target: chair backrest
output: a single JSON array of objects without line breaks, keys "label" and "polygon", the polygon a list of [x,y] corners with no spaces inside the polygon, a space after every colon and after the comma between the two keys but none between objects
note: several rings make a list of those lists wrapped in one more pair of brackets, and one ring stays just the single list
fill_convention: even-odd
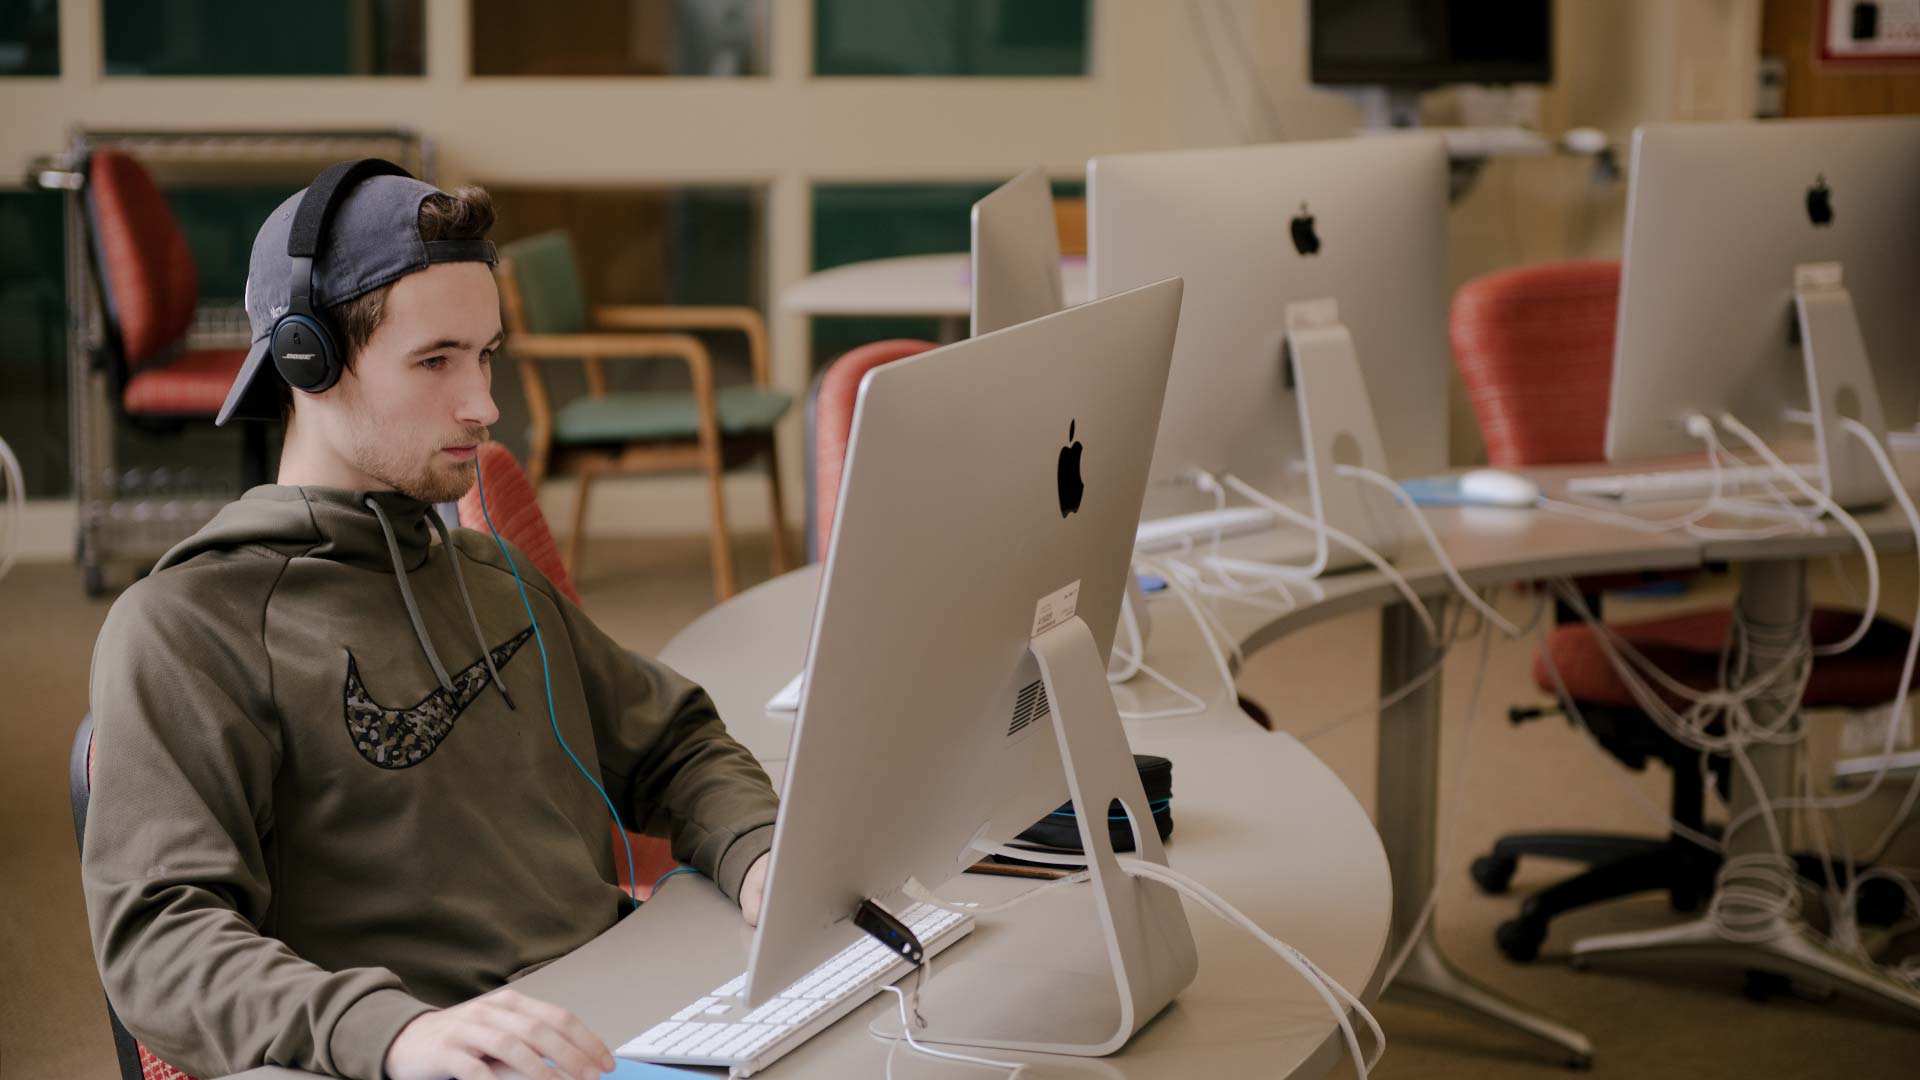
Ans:
[{"label": "chair backrest", "polygon": [[510,318],[516,316],[521,325],[508,326],[508,331],[543,334],[564,334],[585,332],[589,327],[586,300],[569,234],[563,230],[555,230],[523,238],[504,245],[500,249],[502,265],[510,268],[518,295],[517,314],[509,307]]},{"label": "chair backrest", "polygon": [[186,336],[198,303],[197,271],[185,237],[166,200],[149,172],[135,158],[119,150],[99,149],[91,155],[86,186],[89,231],[111,331],[129,372],[164,357]]},{"label": "chair backrest", "polygon": [[1459,288],[1451,305],[1450,334],[1455,361],[1480,425],[1490,462],[1498,468],[1603,461],[1620,280],[1618,261],[1570,261],[1504,270],[1478,278]]},{"label": "chair backrest", "polygon": [[549,527],[539,507],[536,490],[510,451],[499,442],[482,443],[477,454],[477,468],[486,492],[486,505],[484,514],[478,484],[458,502],[459,521],[462,527],[488,532],[487,512],[500,536],[521,549],[537,567],[577,605],[581,600],[562,560]]},{"label": "chair backrest", "polygon": [[812,455],[814,467],[814,551],[821,560],[826,556],[860,382],[867,372],[883,365],[937,348],[934,343],[910,339],[889,339],[857,347],[835,360],[821,376],[815,398]]}]

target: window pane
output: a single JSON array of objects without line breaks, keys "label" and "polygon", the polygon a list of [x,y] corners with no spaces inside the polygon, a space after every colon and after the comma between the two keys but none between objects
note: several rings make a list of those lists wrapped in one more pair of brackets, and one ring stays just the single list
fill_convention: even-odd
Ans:
[{"label": "window pane", "polygon": [[1088,73],[1089,7],[1087,0],[816,0],[816,70],[817,75],[956,76],[1080,76]]},{"label": "window pane", "polygon": [[307,0],[301,3],[261,3],[256,0],[102,0],[106,73],[110,75],[184,76],[332,76],[419,75],[423,73],[423,0]]},{"label": "window pane", "polygon": [[63,208],[60,194],[35,191],[0,191],[0,430],[21,460],[27,490],[34,498],[64,494],[72,489],[69,475]]},{"label": "window pane", "polygon": [[729,76],[766,74],[768,0],[569,0],[564,18],[556,18],[553,9],[519,0],[470,0],[472,73],[479,76]]},{"label": "window pane", "polygon": [[[554,188],[487,184],[496,208],[495,242],[502,246],[520,238],[560,228],[571,237],[582,291],[589,310],[598,305],[745,305],[764,311],[764,192],[755,187],[705,187],[638,189]],[[495,374],[494,395],[502,414],[493,435],[523,456],[527,449],[528,415],[519,372],[504,366]],[[613,391],[685,390],[689,385],[685,367],[677,362],[627,361],[607,365],[608,383]],[[723,386],[747,383],[751,370],[745,343],[738,333],[700,333],[716,363],[716,382]],[[584,377],[578,364],[545,364],[542,368],[556,406],[584,392]]]},{"label": "window pane", "polygon": [[[818,184],[813,191],[813,268],[818,270],[853,262],[910,255],[967,252],[970,247],[971,204],[995,189],[999,183],[918,184]],[[886,338],[901,337],[937,340],[937,320],[922,318],[814,317],[812,321],[812,358],[817,367],[853,347]],[[1084,182],[1056,181],[1052,186],[1055,199],[1084,197]]]},{"label": "window pane", "polygon": [[0,76],[50,76],[58,74],[58,0],[0,0]]}]

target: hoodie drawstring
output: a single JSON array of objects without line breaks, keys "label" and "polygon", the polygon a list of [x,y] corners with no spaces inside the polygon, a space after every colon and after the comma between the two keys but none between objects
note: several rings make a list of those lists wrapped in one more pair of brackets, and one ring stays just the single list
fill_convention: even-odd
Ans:
[{"label": "hoodie drawstring", "polygon": [[500,677],[481,629],[464,580],[457,551],[451,541],[448,528],[436,510],[429,509],[426,515],[430,525],[439,536],[442,546],[448,554],[456,581],[457,589],[465,607],[474,636],[493,682],[504,698],[509,708],[517,711],[517,707]]}]

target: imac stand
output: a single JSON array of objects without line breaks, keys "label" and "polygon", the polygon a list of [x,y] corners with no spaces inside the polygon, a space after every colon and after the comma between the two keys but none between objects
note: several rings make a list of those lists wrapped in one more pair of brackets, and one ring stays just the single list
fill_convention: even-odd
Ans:
[{"label": "imac stand", "polygon": [[[1399,512],[1390,493],[1337,472],[1338,465],[1359,465],[1385,475],[1388,465],[1350,332],[1340,321],[1336,301],[1330,298],[1290,303],[1285,307],[1286,351],[1295,386],[1312,513],[1316,520],[1348,533],[1390,561],[1398,555],[1404,541]],[[1325,532],[1318,533],[1312,575],[1359,566],[1365,559],[1343,545],[1331,544]]]},{"label": "imac stand", "polygon": [[1884,442],[1887,428],[1850,293],[1844,288],[1840,263],[1811,263],[1795,267],[1795,305],[1824,494],[1843,507],[1861,507],[1883,503],[1892,496],[1885,479],[1869,450],[1843,428],[1842,419],[1857,419]]},{"label": "imac stand", "polygon": [[[1165,866],[1166,858],[1092,634],[1077,615],[1035,635],[1030,644],[1045,687],[1088,866],[1104,956],[1061,955],[1036,958],[1039,964],[1013,972],[967,964],[934,973],[919,1006],[931,1026],[914,1034],[922,1042],[1081,1056],[1102,1056],[1115,1052],[1189,985],[1197,972],[1197,953],[1180,896],[1168,886],[1128,876],[1118,865],[1107,823],[1108,808],[1116,799],[1133,822],[1137,857]],[[897,1029],[897,1018],[875,1026],[888,1034]]]}]

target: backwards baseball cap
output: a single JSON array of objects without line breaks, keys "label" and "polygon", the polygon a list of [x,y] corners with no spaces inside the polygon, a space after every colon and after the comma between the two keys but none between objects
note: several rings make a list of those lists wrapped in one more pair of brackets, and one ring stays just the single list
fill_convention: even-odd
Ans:
[{"label": "backwards baseball cap", "polygon": [[[311,262],[311,290],[306,297],[314,314],[323,319],[327,310],[438,263],[471,261],[496,263],[494,244],[485,240],[422,240],[419,228],[419,209],[426,197],[445,193],[390,166],[391,173],[354,178],[352,173],[331,200],[331,210],[319,218]],[[296,291],[304,291],[307,260],[290,253],[299,211],[307,192],[330,187],[337,166],[278,206],[257,233],[251,254],[244,301],[252,335],[250,350],[215,421],[222,426],[232,419],[280,420],[280,398],[276,385],[282,378],[274,363],[271,346],[276,325],[288,312]],[[348,343],[335,333],[337,344],[344,350]]]}]

